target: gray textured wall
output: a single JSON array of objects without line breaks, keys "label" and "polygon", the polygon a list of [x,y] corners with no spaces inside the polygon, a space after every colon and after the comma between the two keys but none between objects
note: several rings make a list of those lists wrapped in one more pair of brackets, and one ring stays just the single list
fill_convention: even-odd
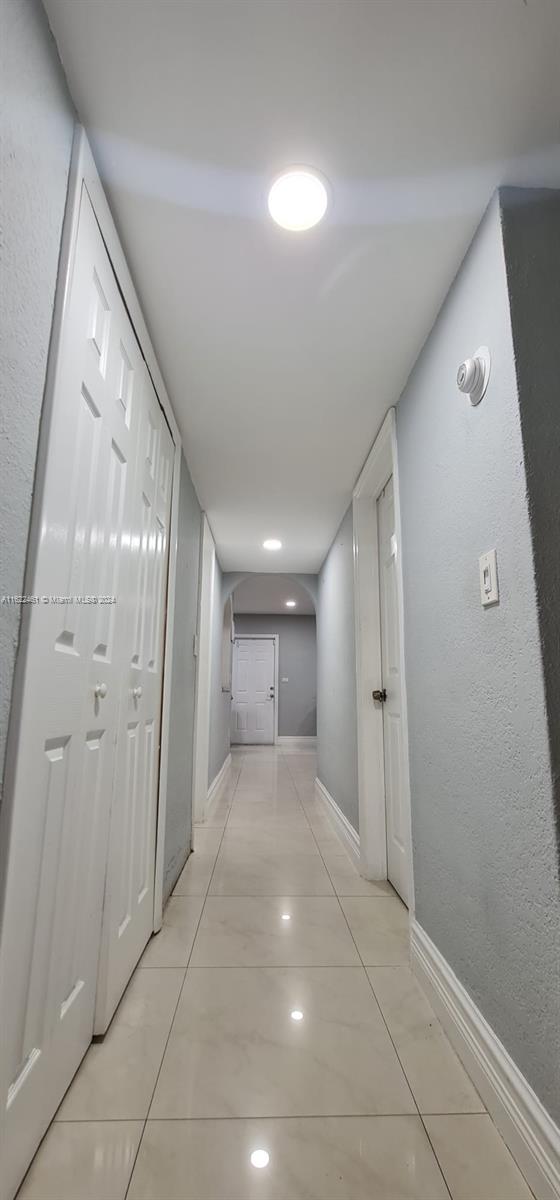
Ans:
[{"label": "gray textured wall", "polygon": [[[236,614],[235,619],[236,635],[253,634],[279,634],[279,689],[278,736],[316,736],[317,663],[316,648],[316,621],[314,616],[247,614]],[[287,677],[288,682],[282,682],[282,677]]]},{"label": "gray textured wall", "polygon": [[321,570],[319,578],[317,610],[317,726],[318,776],[355,829],[359,829],[358,795],[357,721],[354,620],[353,545],[352,510],[351,505],[345,515]]},{"label": "gray textured wall", "polygon": [[554,782],[557,843],[560,852],[560,544],[559,532],[560,496],[560,305],[560,192],[502,188],[502,223],[511,314],[529,506],[548,717],[549,742]]},{"label": "gray textured wall", "polygon": [[[558,1075],[558,939],[560,908],[556,871],[550,763],[525,473],[499,207],[493,200],[397,407],[403,546],[405,642],[409,720],[416,915],[550,1112],[560,1114]],[[488,392],[478,409],[458,393],[454,380],[459,362],[483,343],[492,348],[493,372]],[[478,555],[497,547],[501,603],[483,610],[479,598]]]},{"label": "gray textured wall", "polygon": [[196,660],[193,655],[193,640],[197,626],[198,589],[201,511],[184,456],[181,465],[174,635],[173,641],[172,691],[164,866],[164,901],[169,896],[189,853],[192,816],[192,783],[195,677]]},{"label": "gray textured wall", "polygon": [[223,574],[216,557],[216,573],[212,609],[211,689],[208,784],[211,785],[230,751],[230,732],[231,692],[222,692],[222,638],[224,607],[225,602],[230,593],[229,588],[223,584]]},{"label": "gray textured wall", "polygon": [[[0,428],[1,464],[0,523],[1,529],[0,594],[22,594],[37,450],[74,124],[74,112],[42,5],[34,0],[2,0],[0,20],[0,59],[3,99],[1,143],[0,346]],[[0,606],[0,773],[2,777],[14,667],[20,627],[20,608]]]}]

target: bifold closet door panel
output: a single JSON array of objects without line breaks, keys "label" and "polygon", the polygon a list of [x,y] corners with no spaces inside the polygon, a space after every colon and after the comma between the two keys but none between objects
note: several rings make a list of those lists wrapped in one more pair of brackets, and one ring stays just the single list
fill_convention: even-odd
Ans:
[{"label": "bifold closet door panel", "polygon": [[128,562],[121,613],[125,618],[120,635],[124,656],[122,693],[118,724],[115,779],[111,816],[110,847],[105,897],[95,1032],[104,1034],[129,979],[153,930],[154,889],[160,736],[170,514],[174,448],[148,373],[144,372],[139,439],[131,506],[131,551]]},{"label": "bifold closet door panel", "polygon": [[0,1008],[2,1013],[1,1104],[3,1182],[6,1196],[12,1196],[92,1037],[116,734],[124,665],[119,637],[119,605],[123,570],[132,530],[126,525],[141,426],[137,395],[144,367],[87,194],[83,188],[76,244],[57,356],[41,506],[39,543],[32,587],[38,601],[31,606],[15,759],[15,773],[8,828],[2,829],[7,846],[6,888],[0,949]]}]

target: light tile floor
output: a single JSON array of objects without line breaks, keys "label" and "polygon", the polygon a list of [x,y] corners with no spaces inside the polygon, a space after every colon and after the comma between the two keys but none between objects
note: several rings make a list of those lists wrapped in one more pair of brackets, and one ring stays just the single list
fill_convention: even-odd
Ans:
[{"label": "light tile floor", "polygon": [[166,910],[163,930],[149,944],[104,1041],[91,1047],[21,1188],[20,1200],[314,1200],[528,1200],[531,1194],[409,969],[406,910],[389,885],[362,881],[314,794],[315,756],[311,751],[234,750],[234,766],[204,826],[195,830],[195,847]]}]

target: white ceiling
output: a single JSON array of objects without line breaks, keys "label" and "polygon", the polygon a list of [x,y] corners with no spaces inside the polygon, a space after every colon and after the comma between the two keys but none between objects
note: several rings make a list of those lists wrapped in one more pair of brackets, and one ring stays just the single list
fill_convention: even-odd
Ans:
[{"label": "white ceiling", "polygon": [[[251,575],[237,586],[233,594],[234,613],[301,615],[315,614],[314,605],[310,595],[303,586],[294,580],[280,574]],[[285,606],[288,599],[296,599],[296,607],[291,609]]]},{"label": "white ceiling", "polygon": [[[194,482],[213,529],[224,570],[317,571],[328,548],[381,419],[401,391],[493,188],[500,182],[560,185],[560,0],[87,0],[45,0],[79,115],[88,128],[181,429]],[[334,203],[324,224],[305,234],[288,234],[273,226],[266,214],[267,184],[280,169],[296,162],[318,167],[331,181]],[[260,545],[266,536],[280,536],[285,546],[272,565]]]}]

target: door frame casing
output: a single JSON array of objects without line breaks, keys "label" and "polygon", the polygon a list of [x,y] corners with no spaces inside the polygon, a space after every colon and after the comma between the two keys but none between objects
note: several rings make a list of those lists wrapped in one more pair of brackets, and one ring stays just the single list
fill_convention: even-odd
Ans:
[{"label": "door frame casing", "polygon": [[397,559],[396,566],[401,685],[403,746],[402,781],[407,837],[410,912],[414,913],[414,883],[413,876],[407,706],[404,646],[402,543],[395,408],[390,408],[385,418],[353,491],[353,536],[354,602],[357,710],[360,859],[361,875],[372,880],[387,880],[387,831],[384,768],[383,709],[372,702],[372,690],[380,686],[382,668],[377,511],[375,503],[392,475],[394,483],[395,521],[397,541]]},{"label": "door frame casing", "polygon": [[[275,693],[274,700],[273,742],[272,745],[276,745],[279,741],[278,730],[279,690],[279,652],[280,634],[244,634],[235,634],[234,639],[234,655],[237,640],[272,640],[274,643],[274,689]],[[248,743],[237,743],[231,742],[232,745],[240,745]],[[233,669],[232,671],[232,688],[233,686]],[[230,742],[231,740],[231,723],[230,725]],[[233,703],[233,690],[232,692],[232,705]],[[269,743],[262,743],[265,745]]]},{"label": "door frame casing", "polygon": [[[53,328],[49,357],[56,360],[61,327],[66,307],[76,244],[82,187],[86,188],[115,275],[159,403],[167,422],[174,445],[165,630],[160,748],[158,779],[158,800],[155,857],[154,908],[154,933],[161,928],[163,912],[164,859],[171,705],[173,638],[175,614],[175,589],[177,560],[180,476],[182,452],[182,439],[145,321],[115,224],[84,127],[79,124],[76,128],[65,224],[69,232],[64,247],[64,257],[57,287],[62,298],[58,318]],[[34,496],[34,509],[40,514],[42,496]],[[51,410],[53,396],[46,394],[45,400]],[[52,379],[48,374],[46,383],[52,387]]]},{"label": "door frame casing", "polygon": [[196,662],[192,784],[192,824],[204,821],[209,786],[209,752],[212,674],[212,625],[214,612],[216,580],[216,551],[214,539],[207,515],[203,512],[201,516],[201,533],[200,540]]}]

